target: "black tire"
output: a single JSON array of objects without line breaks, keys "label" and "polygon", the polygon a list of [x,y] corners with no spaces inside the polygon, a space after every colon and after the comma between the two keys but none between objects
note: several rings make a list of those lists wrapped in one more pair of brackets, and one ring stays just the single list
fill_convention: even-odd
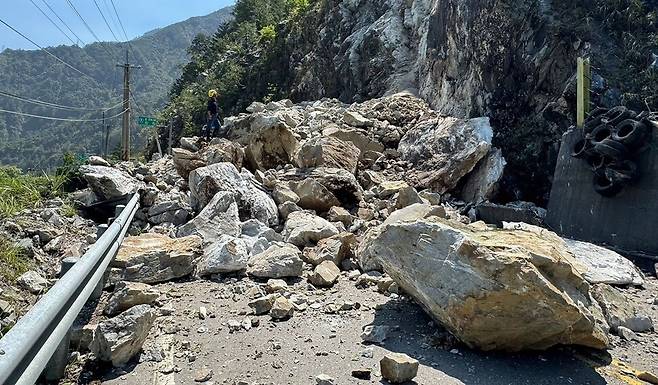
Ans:
[{"label": "black tire", "polygon": [[595,154],[586,158],[588,163],[591,167],[596,174],[600,169],[602,173],[607,166],[614,161],[608,157],[599,154]]},{"label": "black tire", "polygon": [[588,120],[593,118],[602,116],[608,112],[609,110],[608,108],[598,107],[597,107],[588,114]]},{"label": "black tire", "polygon": [[606,124],[601,124],[589,133],[586,138],[591,140],[592,144],[595,145],[603,141],[603,140],[611,138],[613,133],[614,127]]},{"label": "black tire", "polygon": [[615,161],[623,160],[628,154],[628,150],[626,146],[622,144],[611,139],[605,139],[599,143],[594,144],[594,151],[599,154],[610,158]]},{"label": "black tire", "polygon": [[602,116],[598,116],[593,118],[586,121],[583,126],[583,134],[586,136],[590,135],[594,129],[602,124]]},{"label": "black tire", "polygon": [[588,140],[582,139],[575,144],[573,150],[571,154],[572,157],[580,159],[586,159],[591,156],[594,155],[593,146]]},{"label": "black tire", "polygon": [[623,185],[627,185],[632,183],[636,181],[639,175],[637,164],[629,160],[619,162],[614,162],[608,165],[605,169],[605,175],[607,179],[615,183]]},{"label": "black tire", "polygon": [[622,106],[618,106],[611,109],[604,115],[602,120],[603,122],[611,125],[615,125],[626,119],[631,118],[634,112],[628,110],[627,108]]},{"label": "black tire", "polygon": [[594,188],[597,193],[605,197],[611,198],[617,195],[622,191],[623,187],[622,185],[613,182],[608,179],[604,176],[598,175],[600,174],[595,174],[594,179]]},{"label": "black tire", "polygon": [[641,147],[648,138],[649,134],[649,129],[645,124],[631,119],[626,119],[617,125],[612,135],[611,139],[620,143],[633,150]]}]

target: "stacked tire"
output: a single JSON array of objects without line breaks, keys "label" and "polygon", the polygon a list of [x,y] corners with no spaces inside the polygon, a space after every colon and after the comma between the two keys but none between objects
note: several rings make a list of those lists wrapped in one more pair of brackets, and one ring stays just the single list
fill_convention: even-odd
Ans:
[{"label": "stacked tire", "polygon": [[615,197],[627,186],[636,182],[640,176],[636,161],[637,155],[647,148],[652,136],[653,123],[648,119],[649,113],[637,113],[622,106],[610,109],[598,108],[591,112],[582,130],[582,138],[574,145],[572,156],[585,160],[594,173],[593,182],[595,191],[605,197]]}]

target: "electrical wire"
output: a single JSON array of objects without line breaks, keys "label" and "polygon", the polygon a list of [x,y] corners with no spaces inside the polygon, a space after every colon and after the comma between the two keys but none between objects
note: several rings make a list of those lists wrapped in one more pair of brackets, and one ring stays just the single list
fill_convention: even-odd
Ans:
[{"label": "electrical wire", "polygon": [[67,106],[43,101],[36,99],[29,98],[18,95],[8,92],[0,90],[0,96],[3,96],[29,103],[51,108],[56,109],[72,111],[108,111],[116,108],[122,105],[123,101],[111,107],[93,108],[79,107]]},{"label": "electrical wire", "polygon": [[73,31],[70,27],[57,13],[50,5],[46,0],[41,0],[48,8],[59,20],[62,24],[66,26],[66,27],[76,38],[82,45],[85,45],[84,41]]},{"label": "electrical wire", "polygon": [[46,12],[33,1],[35,0],[30,0],[31,3],[49,20],[51,24],[53,24],[63,35],[67,37],[67,39],[71,41],[73,45],[77,45],[77,43],[57,24],[56,24]]},{"label": "electrical wire", "polygon": [[109,15],[109,17],[115,30],[116,30],[118,35],[120,35],[120,28],[117,22],[115,17],[113,16],[113,12],[107,0],[103,0],[103,4],[107,15]]},{"label": "electrical wire", "polygon": [[60,58],[49,51],[42,47],[31,39],[16,29],[0,18],[0,22],[19,35],[34,45],[38,48],[46,53],[58,61],[76,72],[93,80],[96,81],[94,78],[78,69]]},{"label": "electrical wire", "polygon": [[124,114],[130,110],[126,109],[120,113],[109,117],[94,119],[80,119],[60,118],[24,113],[16,111],[12,111],[8,110],[0,109],[0,112],[10,114],[28,117],[41,119],[58,121],[75,122],[97,122],[114,118],[118,117]]},{"label": "electrical wire", "polygon": [[115,55],[111,53],[103,43],[102,41],[89,25],[84,18],[70,0],[66,0],[66,1],[71,8],[81,21],[86,28],[99,43],[102,48],[107,52],[109,56]]},{"label": "electrical wire", "polygon": [[112,29],[109,23],[101,9],[97,1],[98,0],[93,0],[94,3],[106,25],[110,31],[112,35],[116,41],[119,41],[121,39],[118,39],[116,35]]},{"label": "electrical wire", "polygon": [[136,49],[141,56],[145,66],[148,62],[148,58],[142,51],[137,48],[139,47],[133,47],[133,46],[127,34],[122,21],[115,4],[114,0],[110,0],[113,9],[116,17],[118,21],[127,43],[129,49],[132,54],[134,59],[137,60],[137,56],[135,51]]}]

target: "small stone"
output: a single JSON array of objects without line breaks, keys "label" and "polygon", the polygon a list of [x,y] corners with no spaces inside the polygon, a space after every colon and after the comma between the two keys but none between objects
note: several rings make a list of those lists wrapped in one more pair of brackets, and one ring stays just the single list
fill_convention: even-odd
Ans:
[{"label": "small stone", "polygon": [[275,296],[271,295],[267,295],[269,296],[264,296],[251,301],[248,305],[253,309],[255,315],[260,315],[267,314],[271,310],[273,305],[275,301]]},{"label": "small stone", "polygon": [[364,342],[370,343],[381,344],[387,339],[390,328],[391,327],[385,326],[368,325],[364,329],[361,335],[361,337]]},{"label": "small stone", "polygon": [[230,320],[226,322],[229,329],[230,334],[231,333],[241,330],[242,326],[242,325],[239,321],[235,320]]},{"label": "small stone", "polygon": [[272,293],[285,290],[288,288],[287,282],[281,279],[270,279],[267,281],[266,288],[267,292]]},{"label": "small stone", "polygon": [[419,362],[405,354],[399,353],[390,353],[385,355],[380,362],[380,368],[382,375],[382,377],[392,383],[403,383],[411,380],[416,377],[419,366]]},{"label": "small stone", "polygon": [[321,374],[317,376],[316,375],[315,382],[316,380],[316,385],[335,385],[335,379],[325,374]]},{"label": "small stone", "polygon": [[639,338],[636,333],[629,329],[623,326],[619,326],[617,330],[618,335],[623,339],[629,341],[639,341]]},{"label": "small stone", "polygon": [[275,301],[270,311],[270,315],[273,319],[278,320],[284,320],[289,318],[293,315],[294,311],[293,304],[289,300],[284,297],[278,297]]},{"label": "small stone", "polygon": [[199,309],[198,314],[199,318],[203,320],[204,320],[208,317],[208,313],[206,307],[201,306]]},{"label": "small stone", "polygon": [[195,372],[194,381],[197,382],[204,382],[208,381],[212,378],[214,373],[212,369],[204,368],[200,369]]},{"label": "small stone", "polygon": [[17,279],[17,283],[22,287],[28,291],[33,294],[41,294],[47,290],[48,286],[48,280],[44,278],[38,273],[35,271],[28,271],[22,275]]},{"label": "small stone", "polygon": [[340,274],[340,269],[331,261],[325,261],[315,267],[313,274],[310,275],[308,279],[311,284],[318,287],[328,287],[332,286],[337,281]]}]

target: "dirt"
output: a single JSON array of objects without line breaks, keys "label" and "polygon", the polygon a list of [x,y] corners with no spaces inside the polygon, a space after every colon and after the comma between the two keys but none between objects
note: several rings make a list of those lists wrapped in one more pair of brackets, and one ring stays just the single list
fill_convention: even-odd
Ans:
[{"label": "dirt", "polygon": [[[379,360],[388,352],[402,352],[420,361],[420,368],[414,383],[422,385],[447,384],[479,384],[486,385],[523,384],[645,384],[634,377],[623,374],[633,368],[658,373],[658,334],[639,334],[640,342],[628,342],[612,335],[612,347],[607,353],[571,347],[559,347],[544,352],[504,353],[488,353],[472,350],[456,342],[430,319],[420,307],[403,296],[378,293],[376,286],[360,288],[343,273],[337,285],[331,289],[315,289],[303,280],[291,281],[288,291],[307,296],[309,307],[304,311],[298,311],[287,321],[273,322],[269,315],[253,316],[248,305],[250,291],[260,284],[247,278],[227,278],[221,281],[194,281],[162,284],[157,287],[172,300],[163,307],[175,309],[173,315],[159,318],[146,343],[140,361],[122,369],[87,367],[76,381],[80,383],[136,385],[157,384],[197,384],[212,371],[212,376],[205,384],[277,384],[315,384],[316,375],[325,374],[335,378],[335,384],[386,384],[379,372]],[[649,304],[658,294],[658,282],[651,276],[644,290],[632,289],[625,290],[654,320],[658,319],[658,306]],[[360,335],[364,326],[371,324],[389,326],[388,338],[380,345],[364,344]],[[328,315],[324,309],[328,303],[359,303],[360,308]],[[241,322],[247,318],[258,319],[259,325],[248,330],[229,331],[229,319]],[[369,369],[372,373],[371,380],[362,380],[352,377],[352,370]],[[208,309],[209,317],[203,320],[199,317],[200,306]]]}]

